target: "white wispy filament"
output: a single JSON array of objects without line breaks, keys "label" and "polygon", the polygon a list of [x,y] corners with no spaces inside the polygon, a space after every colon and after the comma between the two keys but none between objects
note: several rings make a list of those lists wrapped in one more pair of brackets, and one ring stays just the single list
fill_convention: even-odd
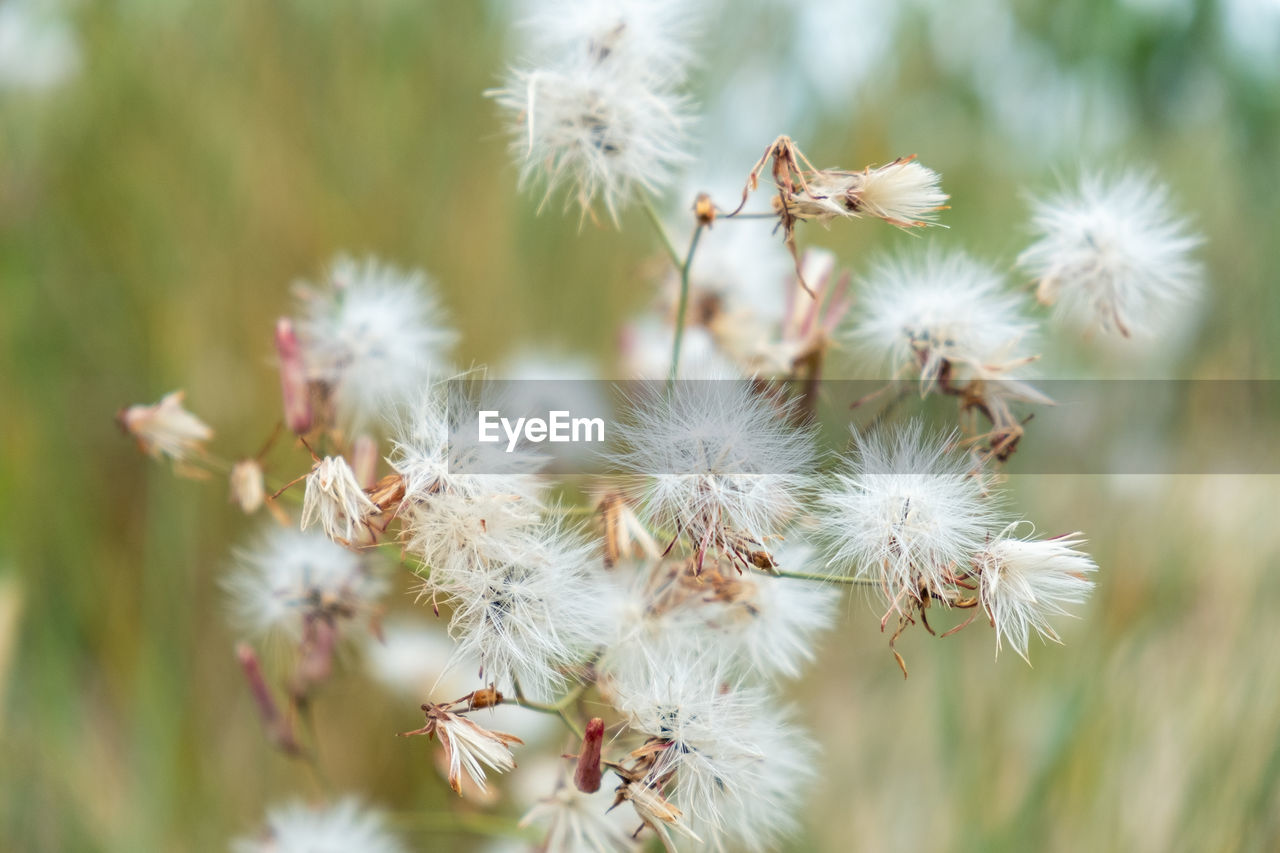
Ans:
[{"label": "white wispy filament", "polygon": [[1069,614],[1064,605],[1082,603],[1093,585],[1088,576],[1098,569],[1092,557],[1076,549],[1084,542],[1078,533],[1049,539],[1035,540],[1001,537],[990,543],[978,556],[976,563],[980,573],[982,602],[996,630],[997,651],[1004,640],[1026,660],[1029,637],[1033,630],[1045,639],[1060,642],[1058,636],[1048,622],[1048,617]]}]

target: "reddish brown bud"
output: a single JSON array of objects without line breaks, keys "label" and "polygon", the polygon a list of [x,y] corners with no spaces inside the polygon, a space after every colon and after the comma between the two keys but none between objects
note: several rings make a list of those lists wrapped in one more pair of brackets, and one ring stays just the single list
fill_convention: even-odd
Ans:
[{"label": "reddish brown bud", "polygon": [[278,706],[263,676],[257,656],[250,645],[242,643],[237,648],[237,655],[266,732],[272,743],[286,753],[294,755],[302,752],[287,721],[281,714]]},{"label": "reddish brown bud", "polygon": [[310,430],[313,422],[313,415],[308,384],[300,347],[291,322],[288,318],[280,318],[277,323],[275,340],[279,361],[283,406],[286,426],[297,435],[303,435]]},{"label": "reddish brown bud", "polygon": [[575,786],[584,793],[593,793],[599,790],[602,778],[601,759],[603,738],[605,726],[602,718],[593,718],[587,723],[583,741],[574,775]]}]

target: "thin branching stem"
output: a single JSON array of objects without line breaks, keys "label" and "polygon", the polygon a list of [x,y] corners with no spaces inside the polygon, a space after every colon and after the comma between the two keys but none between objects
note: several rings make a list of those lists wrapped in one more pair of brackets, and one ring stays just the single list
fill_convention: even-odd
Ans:
[{"label": "thin branching stem", "polygon": [[881,581],[872,578],[802,572],[782,571],[762,571],[761,573],[772,576],[817,582],[824,582],[852,586],[881,587]]},{"label": "thin branching stem", "polygon": [[668,378],[668,390],[673,385],[678,375],[678,367],[687,312],[689,293],[689,284],[692,261],[698,245],[704,225],[700,222],[696,227],[691,238],[688,252],[680,269],[680,292],[673,341],[673,346],[671,366]]}]

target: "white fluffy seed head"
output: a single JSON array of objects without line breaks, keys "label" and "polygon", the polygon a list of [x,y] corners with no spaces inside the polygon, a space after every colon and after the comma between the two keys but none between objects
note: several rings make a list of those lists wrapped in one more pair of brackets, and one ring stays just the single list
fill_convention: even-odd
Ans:
[{"label": "white fluffy seed head", "polygon": [[666,743],[647,779],[653,783],[670,776],[670,799],[683,813],[685,822],[702,841],[716,849],[743,846],[755,849],[767,848],[795,821],[792,817],[811,753],[802,738],[796,738],[787,715],[777,713],[777,701],[763,690],[736,686],[719,671],[706,668],[700,660],[672,659],[667,672],[636,691],[619,697],[619,705],[633,730]]},{"label": "white fluffy seed head", "polygon": [[857,440],[857,456],[842,473],[837,474],[820,495],[821,523],[830,544],[830,562],[858,576],[875,578],[883,583],[889,604],[897,605],[908,596],[919,598],[922,584],[941,591],[954,568],[966,569],[985,541],[994,514],[979,478],[972,476],[966,459],[950,450],[951,438],[926,434],[922,424],[915,420],[898,431],[875,433]]},{"label": "white fluffy seed head", "polygon": [[656,195],[670,183],[675,167],[689,159],[682,145],[690,119],[688,103],[682,95],[624,75],[598,63],[586,62],[568,66],[512,71],[504,88],[490,93],[509,117],[513,153],[520,164],[521,187],[539,183],[544,187],[544,203],[563,188],[567,190],[566,206],[577,203],[585,217],[599,201],[616,224],[621,209],[640,191]]},{"label": "white fluffy seed head", "polygon": [[1056,304],[1060,313],[1078,325],[1129,335],[1149,336],[1161,330],[1193,302],[1201,287],[1202,269],[1191,253],[1203,241],[1173,209],[1168,188],[1145,174],[1130,172],[1114,178],[1085,174],[1074,190],[1064,191],[1035,202],[1032,215],[1037,240],[1020,255],[1018,263],[1039,281],[1038,296],[1044,304]]},{"label": "white fluffy seed head", "polygon": [[679,85],[686,76],[692,60],[692,40],[700,28],[699,6],[686,0],[551,0],[539,4],[526,23],[528,42],[534,49],[530,58],[541,64],[564,63],[600,64],[614,74],[662,86]]},{"label": "white fluffy seed head", "polygon": [[568,189],[567,205],[577,202],[586,216],[599,200],[616,223],[619,211],[638,190],[654,194],[669,184],[675,166],[689,159],[682,145],[689,122],[688,100],[676,90],[687,72],[693,4],[675,0],[589,0],[575,3],[557,2],[545,5],[528,26],[528,64],[510,73],[504,87],[489,93],[510,118],[513,152],[521,165],[521,185],[541,181],[548,199],[563,187]]},{"label": "white fluffy seed head", "polygon": [[[728,645],[739,671],[746,676],[799,678],[806,664],[814,659],[816,637],[833,625],[842,596],[840,587],[803,580],[769,576],[757,573],[745,573],[732,580],[732,591],[728,598],[709,608],[708,618],[717,635],[711,640]],[[811,546],[788,542],[773,554],[778,568],[787,571],[809,571],[815,554]]]},{"label": "white fluffy seed head", "polygon": [[730,381],[677,382],[669,393],[655,392],[636,401],[628,421],[618,429],[626,448],[614,460],[624,472],[638,479],[637,494],[648,522],[663,530],[686,535],[694,543],[720,544],[725,534],[735,533],[762,544],[799,509],[816,455],[812,431],[793,424],[794,409],[754,393],[748,382]]},{"label": "white fluffy seed head", "polygon": [[323,283],[316,285],[301,283],[297,288],[302,313],[297,326],[309,378],[329,388],[338,424],[356,431],[382,418],[384,411],[412,400],[432,376],[441,372],[456,335],[444,325],[444,313],[431,281],[423,272],[401,270],[371,257],[359,260],[341,255],[334,260]]},{"label": "white fluffy seed head", "polygon": [[243,629],[256,633],[278,632],[294,639],[302,637],[306,616],[318,613],[371,614],[386,591],[386,581],[374,574],[360,556],[334,543],[321,533],[272,526],[259,536],[253,545],[236,551],[237,568],[228,578],[225,585],[233,600],[235,622]]},{"label": "white fluffy seed head", "polygon": [[719,825],[695,814],[689,821],[689,828],[706,842],[707,848],[716,851],[736,850],[761,851],[777,849],[798,828],[802,802],[815,774],[817,748],[807,733],[795,723],[793,711],[774,700],[756,710],[735,734],[740,748],[723,763],[732,765],[727,784],[712,791],[713,812],[719,819]]},{"label": "white fluffy seed head", "polygon": [[1022,658],[1027,659],[1028,642],[1033,629],[1044,639],[1061,642],[1047,620],[1052,616],[1069,614],[1064,605],[1083,603],[1093,585],[1088,576],[1098,569],[1091,556],[1076,549],[1084,541],[1077,532],[1069,535],[1043,540],[1029,540],[1003,536],[992,541],[977,557],[975,564],[979,571],[982,601],[996,629],[997,652],[1005,640]]},{"label": "white fluffy seed head", "polygon": [[930,251],[918,257],[887,260],[875,267],[865,286],[860,318],[852,331],[853,342],[866,356],[883,364],[892,377],[917,370],[926,386],[935,381],[945,363],[963,374],[985,377],[1008,374],[1009,370],[1029,360],[1024,347],[1035,326],[1023,315],[1020,297],[1005,290],[1001,274],[962,252],[943,253]]},{"label": "white fluffy seed head", "polygon": [[510,693],[516,681],[530,698],[551,698],[600,641],[604,630],[600,599],[600,561],[595,549],[553,523],[526,532],[504,555],[490,554],[481,559],[459,556],[460,565],[433,566],[427,588],[446,595],[454,607],[449,629],[456,642],[455,659],[480,661],[483,679]]},{"label": "white fluffy seed head", "polygon": [[530,450],[527,444],[521,443],[510,453],[505,442],[481,443],[475,440],[479,409],[503,410],[503,401],[474,399],[460,383],[448,382],[434,385],[420,392],[412,404],[403,410],[393,431],[393,451],[387,462],[405,479],[406,502],[425,501],[441,493],[476,499],[497,496],[513,496],[536,504],[543,485],[535,475],[545,466],[545,457]]},{"label": "white fluffy seed head", "polygon": [[366,809],[355,798],[347,797],[324,809],[313,809],[300,801],[272,809],[268,814],[265,831],[255,837],[238,839],[230,845],[233,853],[349,853],[354,850],[363,853],[400,853],[405,849],[397,838],[388,830],[382,817],[376,812]]}]

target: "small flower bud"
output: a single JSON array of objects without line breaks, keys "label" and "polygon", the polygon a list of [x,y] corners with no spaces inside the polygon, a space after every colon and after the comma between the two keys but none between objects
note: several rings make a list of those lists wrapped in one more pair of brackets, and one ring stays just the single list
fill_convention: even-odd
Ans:
[{"label": "small flower bud", "polygon": [[694,204],[694,211],[697,222],[701,225],[709,227],[713,224],[716,217],[716,209],[709,195],[705,193],[700,193],[697,197]]},{"label": "small flower bud", "polygon": [[574,785],[583,793],[594,793],[600,789],[602,776],[601,763],[602,745],[605,725],[601,718],[592,718],[587,724],[583,741],[574,775]]},{"label": "small flower bud", "polygon": [[235,463],[230,474],[230,486],[231,500],[235,503],[247,514],[252,514],[264,503],[265,493],[262,467],[256,460],[246,459]]},{"label": "small flower bud", "polygon": [[303,435],[311,429],[313,418],[310,393],[300,347],[291,320],[282,317],[277,323],[275,341],[280,363],[280,374],[285,423],[294,434]]}]

